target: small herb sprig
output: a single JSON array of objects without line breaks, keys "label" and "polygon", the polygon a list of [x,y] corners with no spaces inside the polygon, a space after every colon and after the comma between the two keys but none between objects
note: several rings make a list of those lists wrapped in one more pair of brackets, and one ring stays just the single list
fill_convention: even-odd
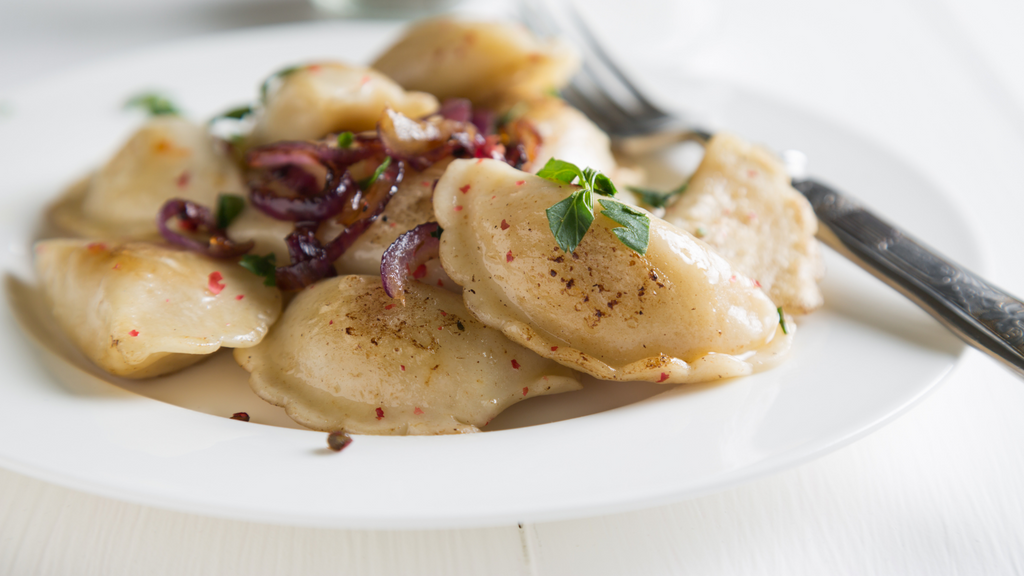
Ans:
[{"label": "small herb sprig", "polygon": [[[579,245],[594,220],[594,194],[612,197],[618,190],[607,176],[590,168],[581,169],[574,164],[552,158],[536,175],[555,182],[570,184],[575,182],[581,188],[546,210],[549,226],[560,248],[566,252],[573,252]],[[646,214],[629,206],[613,200],[600,200],[601,214],[621,225],[613,230],[620,241],[638,254],[645,254],[649,241],[650,220]]]},{"label": "small herb sprig", "polygon": [[241,196],[233,194],[221,193],[217,199],[217,207],[215,217],[218,229],[226,230],[231,223],[243,210],[245,206],[245,201]]},{"label": "small herb sprig", "polygon": [[635,187],[628,187],[629,190],[639,195],[642,202],[654,208],[661,208],[666,207],[671,199],[675,196],[683,194],[686,190],[689,184],[689,180],[685,180],[679,187],[667,192],[661,192],[647,188]]},{"label": "small herb sprig", "polygon": [[265,286],[276,286],[276,257],[273,252],[264,256],[249,254],[242,256],[239,263],[242,267],[258,276],[263,277]]},{"label": "small herb sprig", "polygon": [[143,110],[152,116],[171,115],[180,115],[180,109],[168,98],[164,95],[154,92],[150,93],[142,93],[129,98],[124,105],[125,108],[138,108]]}]

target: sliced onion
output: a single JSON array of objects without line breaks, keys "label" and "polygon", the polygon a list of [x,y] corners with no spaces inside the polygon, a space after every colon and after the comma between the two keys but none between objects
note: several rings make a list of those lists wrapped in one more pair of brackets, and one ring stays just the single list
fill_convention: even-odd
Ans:
[{"label": "sliced onion", "polygon": [[405,171],[405,164],[401,160],[391,164],[366,191],[359,190],[356,194],[352,195],[344,207],[337,219],[341,224],[348,226],[359,220],[369,217],[374,217],[382,212],[384,208],[397,191],[404,177]]},{"label": "sliced onion", "polygon": [[[287,266],[277,268],[275,275],[276,284],[281,290],[298,290],[311,285],[324,278],[331,277],[336,274],[333,264],[373,222],[374,218],[367,218],[353,224],[322,248],[322,256],[299,261]],[[321,246],[319,242],[313,237],[316,246]],[[292,244],[289,242],[289,250],[292,251]]]},{"label": "sliced onion", "polygon": [[473,110],[471,102],[467,99],[461,98],[449,98],[444,101],[436,113],[447,119],[465,123],[470,122],[473,114]]},{"label": "sliced onion", "polygon": [[318,195],[304,195],[301,191],[276,189],[275,185],[283,187],[282,182],[274,180],[272,175],[264,175],[250,182],[251,200],[254,206],[275,219],[293,221],[321,221],[336,215],[342,211],[351,195],[357,193],[359,187],[347,170],[339,173],[329,168],[323,191]]},{"label": "sliced onion", "polygon": [[[240,256],[253,248],[254,242],[237,243],[230,239],[225,232],[217,227],[215,215],[209,208],[187,200],[179,199],[170,199],[163,205],[157,216],[157,226],[162,236],[172,244],[216,258],[230,258]],[[209,235],[205,243],[184,235],[171,229],[166,223],[173,218],[178,218],[185,228]]]},{"label": "sliced onion", "polygon": [[381,277],[385,291],[390,298],[399,298],[404,305],[405,301],[404,290],[405,282],[407,277],[428,261],[438,257],[439,246],[440,226],[435,222],[429,222],[418,226],[402,234],[384,253],[381,262]]}]

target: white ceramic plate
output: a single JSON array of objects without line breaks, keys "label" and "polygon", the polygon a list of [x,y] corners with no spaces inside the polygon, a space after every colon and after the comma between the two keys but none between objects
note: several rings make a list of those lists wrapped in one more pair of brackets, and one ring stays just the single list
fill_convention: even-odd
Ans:
[{"label": "white ceramic plate", "polygon": [[[571,518],[652,506],[718,490],[823,455],[882,425],[921,399],[953,365],[963,348],[934,322],[865,273],[829,253],[824,310],[801,320],[794,357],[780,368],[752,377],[709,386],[594,385],[586,392],[525,401],[495,421],[487,434],[441,437],[360,437],[340,455],[325,449],[325,434],[280,426],[288,421],[246,390],[244,375],[223,356],[201,366],[198,373],[140,383],[119,383],[82,364],[32,309],[29,246],[39,232],[41,210],[63,187],[103,160],[141,119],[120,109],[125,97],[153,87],[166,90],[198,120],[253,97],[260,78],[284,65],[326,57],[365,62],[396,33],[392,25],[326,23],[218,36],[142,52],[55,77],[11,94],[0,122],[2,257],[10,306],[3,308],[0,330],[0,465],[50,481],[115,498],[189,512],[258,521],[351,528],[424,528],[463,527]],[[846,130],[769,99],[710,81],[662,79],[659,87],[710,123],[780,149],[798,148],[812,157],[811,169],[966,265],[978,261],[965,226],[928,180]],[[240,409],[253,413],[254,423],[225,418]],[[17,325],[23,319],[38,346]]]}]

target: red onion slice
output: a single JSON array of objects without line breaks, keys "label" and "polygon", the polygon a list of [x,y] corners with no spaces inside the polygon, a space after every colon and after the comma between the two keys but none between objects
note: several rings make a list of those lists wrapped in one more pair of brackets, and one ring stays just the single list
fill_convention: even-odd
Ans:
[{"label": "red onion slice", "polygon": [[[170,243],[215,258],[230,258],[240,256],[253,248],[254,242],[250,241],[239,244],[230,239],[223,230],[217,228],[215,216],[209,208],[187,200],[179,199],[170,199],[163,205],[157,216],[157,226],[162,236]],[[167,224],[173,218],[178,218],[183,228],[209,234],[205,243],[172,230]]]},{"label": "red onion slice", "polygon": [[468,99],[460,98],[449,98],[444,101],[436,113],[447,119],[465,123],[470,122],[473,114],[472,104]]},{"label": "red onion slice", "polygon": [[385,291],[389,297],[399,299],[404,304],[404,288],[407,277],[428,261],[438,257],[440,232],[442,228],[435,222],[429,222],[418,226],[402,234],[384,253],[381,263],[381,277]]},{"label": "red onion slice", "polygon": [[391,164],[366,191],[359,190],[349,198],[337,219],[341,223],[348,226],[361,219],[374,217],[382,212],[384,208],[397,191],[405,176],[405,162],[398,161]]},{"label": "red onion slice", "polygon": [[283,195],[277,190],[272,176],[265,175],[250,182],[251,201],[255,207],[275,219],[291,221],[321,221],[336,215],[341,212],[352,195],[358,192],[358,185],[347,171],[339,173],[329,169],[322,194],[313,196],[303,195],[297,191],[289,190],[290,195]]}]

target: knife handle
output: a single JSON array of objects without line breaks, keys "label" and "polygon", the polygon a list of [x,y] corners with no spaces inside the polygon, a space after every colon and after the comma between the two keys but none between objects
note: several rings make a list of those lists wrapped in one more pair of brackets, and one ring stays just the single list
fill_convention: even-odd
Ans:
[{"label": "knife handle", "polygon": [[879,218],[842,194],[814,180],[802,179],[793,181],[793,186],[807,197],[819,219],[819,239],[906,296],[938,320],[967,343],[1006,363],[1019,376],[1024,377],[1024,303],[912,238],[899,229]]}]

